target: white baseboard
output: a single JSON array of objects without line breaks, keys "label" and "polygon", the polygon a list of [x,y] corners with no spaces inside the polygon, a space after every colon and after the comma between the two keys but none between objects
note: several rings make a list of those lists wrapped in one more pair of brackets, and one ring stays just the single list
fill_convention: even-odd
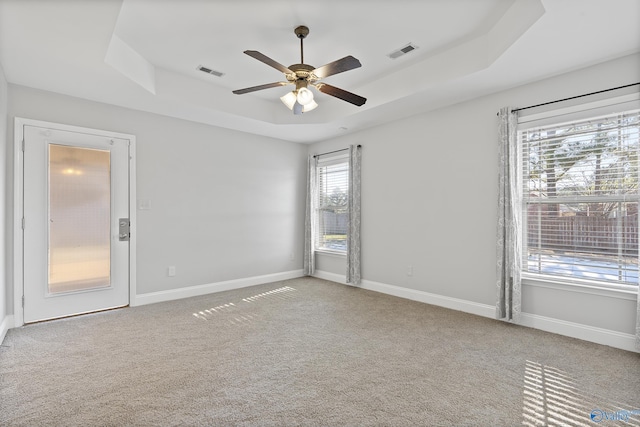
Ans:
[{"label": "white baseboard", "polygon": [[163,291],[154,292],[137,295],[132,306],[137,306],[192,297],[218,292],[237,289],[252,286],[273,282],[297,278],[303,276],[303,270],[295,270],[291,271],[258,276],[200,285]]},{"label": "white baseboard", "polygon": [[429,293],[422,291],[391,285],[384,284],[367,280],[362,280],[362,288],[424,303],[464,312],[490,318],[495,318],[495,307],[493,306],[445,296]]},{"label": "white baseboard", "polygon": [[2,343],[5,337],[8,330],[14,326],[14,320],[13,315],[6,315],[0,324],[0,344]]},{"label": "white baseboard", "polygon": [[346,276],[328,272],[316,270],[313,275],[313,276],[321,279],[330,281],[343,284],[348,285],[346,282]]},{"label": "white baseboard", "polygon": [[521,318],[520,325],[579,339],[634,352],[639,352],[635,347],[635,336],[630,334],[620,332],[566,321],[537,315],[528,313],[522,313]]},{"label": "white baseboard", "polygon": [[[360,288],[374,291],[407,299],[447,308],[486,317],[495,318],[495,307],[493,306],[468,301],[425,292],[393,285],[389,285],[368,280],[362,280]],[[323,279],[343,284],[347,284],[344,275],[337,274],[321,271],[316,271],[313,276]]]},{"label": "white baseboard", "polygon": [[[527,313],[522,313],[520,325],[583,340],[634,352],[639,352],[635,347],[635,335],[619,332]],[[417,290],[365,280],[364,279],[359,287],[369,290],[464,312],[490,318],[495,318],[495,306],[487,305],[425,292]],[[320,271],[316,271],[314,276],[323,279],[339,283],[346,284],[344,275]]]}]

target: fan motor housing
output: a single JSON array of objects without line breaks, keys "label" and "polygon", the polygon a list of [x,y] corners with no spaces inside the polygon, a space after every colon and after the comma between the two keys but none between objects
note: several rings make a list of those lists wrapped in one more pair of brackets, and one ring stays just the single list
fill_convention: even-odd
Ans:
[{"label": "fan motor housing", "polygon": [[313,73],[312,73],[315,69],[315,67],[305,64],[294,64],[288,67],[294,73],[286,75],[288,81],[295,81],[299,79],[308,80],[315,80]]}]

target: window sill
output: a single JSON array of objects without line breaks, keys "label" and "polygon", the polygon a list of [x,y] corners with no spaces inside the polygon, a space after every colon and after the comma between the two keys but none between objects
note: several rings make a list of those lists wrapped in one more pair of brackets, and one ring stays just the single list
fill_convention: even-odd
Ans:
[{"label": "window sill", "polygon": [[323,255],[327,255],[335,257],[344,258],[346,258],[346,252],[339,251],[335,251],[324,249],[316,249],[315,252]]},{"label": "window sill", "polygon": [[638,297],[638,288],[630,285],[607,285],[596,282],[586,282],[566,281],[552,277],[546,276],[534,275],[522,273],[522,284],[525,286],[553,289],[584,294],[590,294],[605,297],[636,301]]}]

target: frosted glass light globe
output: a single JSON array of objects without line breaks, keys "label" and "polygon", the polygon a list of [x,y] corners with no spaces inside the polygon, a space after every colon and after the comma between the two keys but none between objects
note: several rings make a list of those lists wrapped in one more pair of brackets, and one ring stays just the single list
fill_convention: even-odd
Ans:
[{"label": "frosted glass light globe", "polygon": [[305,88],[302,88],[298,90],[297,99],[298,103],[303,104],[301,105],[306,105],[312,102],[314,98],[313,94],[309,89]]}]

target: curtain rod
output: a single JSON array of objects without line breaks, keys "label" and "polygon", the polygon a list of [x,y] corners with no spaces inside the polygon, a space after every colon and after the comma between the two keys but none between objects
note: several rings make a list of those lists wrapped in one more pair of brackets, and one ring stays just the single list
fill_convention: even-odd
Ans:
[{"label": "curtain rod", "polygon": [[537,107],[556,103],[565,101],[579,98],[598,94],[611,91],[625,88],[637,85],[640,85],[640,81],[635,83],[629,84],[621,86],[584,94],[562,99],[557,100],[539,104],[529,106],[515,109],[512,110],[512,113],[523,110]]},{"label": "curtain rod", "polygon": [[[336,150],[324,153],[314,155],[313,157],[315,158],[321,156],[326,155],[343,151],[345,151],[349,150],[349,148],[345,148],[345,149]],[[358,148],[362,147],[360,146],[362,145],[357,145]]]}]

